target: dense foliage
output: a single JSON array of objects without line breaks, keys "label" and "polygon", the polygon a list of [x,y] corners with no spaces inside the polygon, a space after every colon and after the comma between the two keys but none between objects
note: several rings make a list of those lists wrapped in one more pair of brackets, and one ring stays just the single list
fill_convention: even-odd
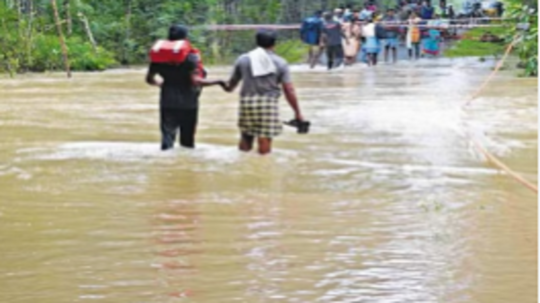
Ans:
[{"label": "dense foliage", "polygon": [[[122,64],[140,64],[146,62],[148,48],[157,39],[165,37],[167,29],[171,23],[182,23],[192,27],[191,38],[202,51],[206,63],[230,63],[234,56],[253,47],[253,31],[211,31],[204,29],[204,25],[223,24],[282,24],[297,23],[303,18],[319,9],[330,9],[349,3],[359,8],[366,0],[159,0],[0,0],[0,72],[44,71],[62,69],[62,53],[55,21],[52,3],[56,3],[73,70],[100,70]],[[536,6],[537,0],[507,0],[509,15],[532,25],[531,30],[519,40],[518,51],[526,67],[528,75],[535,75],[537,71],[537,10],[532,15],[529,9]],[[279,32],[283,42],[277,50],[290,61],[301,61],[304,48],[300,48],[297,30],[284,30]],[[397,0],[376,0],[380,7],[394,6]],[[517,29],[511,28],[513,35]]]},{"label": "dense foliage", "polygon": [[[518,41],[516,48],[518,55],[521,61],[521,65],[525,68],[525,76],[538,76],[538,1],[508,0],[508,11],[507,16],[516,21],[509,24],[509,29],[507,34],[509,40],[515,39],[517,33]],[[531,27],[527,31],[523,31],[518,28],[516,24],[527,24]]]},{"label": "dense foliage", "polygon": [[[346,2],[337,0],[180,0],[53,0],[57,2],[63,32],[67,42],[72,69],[77,70],[100,70],[119,64],[138,64],[146,62],[148,48],[156,39],[165,37],[168,26],[173,23],[183,23],[193,28],[191,38],[202,49],[206,61],[212,63],[228,61],[235,55],[253,45],[253,32],[245,31],[232,32],[203,30],[202,25],[239,23],[244,24],[272,24],[297,23],[302,18],[321,8],[331,9]],[[0,0],[0,71],[16,72],[54,70],[62,67],[61,50],[53,16],[51,0]],[[280,48],[296,59],[299,55],[291,47],[284,46]],[[283,31],[284,38],[298,38],[297,31]],[[362,1],[346,1],[359,6]]]}]

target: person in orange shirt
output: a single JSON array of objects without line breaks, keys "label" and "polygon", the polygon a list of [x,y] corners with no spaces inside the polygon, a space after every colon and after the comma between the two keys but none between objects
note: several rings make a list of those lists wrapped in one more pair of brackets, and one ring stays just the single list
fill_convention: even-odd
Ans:
[{"label": "person in orange shirt", "polygon": [[421,20],[414,12],[410,14],[408,21],[407,35],[406,40],[406,44],[408,49],[409,59],[413,60],[413,51],[414,53],[414,58],[419,59],[420,55],[420,45],[421,35],[420,30],[418,24]]}]

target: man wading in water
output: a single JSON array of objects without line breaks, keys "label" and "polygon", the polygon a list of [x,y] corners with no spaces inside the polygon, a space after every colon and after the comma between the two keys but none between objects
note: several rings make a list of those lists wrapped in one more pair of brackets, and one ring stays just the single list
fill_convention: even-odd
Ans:
[{"label": "man wading in water", "polygon": [[240,150],[247,152],[253,148],[254,139],[258,138],[258,151],[262,156],[271,152],[272,140],[282,132],[282,122],[279,117],[279,106],[278,102],[282,88],[288,102],[294,111],[296,120],[303,121],[286,60],[273,53],[277,38],[275,31],[259,31],[256,35],[257,48],[250,52],[239,57],[236,61],[232,75],[226,90],[232,92],[241,81],[243,81],[240,96],[239,126],[241,133]]},{"label": "man wading in water", "polygon": [[[173,149],[177,131],[180,130],[180,146],[188,148],[195,148],[195,135],[198,116],[199,97],[201,92],[201,88],[205,86],[218,85],[225,87],[224,81],[215,81],[205,80],[204,72],[198,50],[192,47],[187,39],[188,31],[186,27],[179,25],[170,26],[168,41],[158,41],[152,49],[150,54],[152,62],[145,80],[150,85],[161,87],[160,104],[160,121],[162,137],[162,150]],[[163,80],[162,84],[155,79],[158,74]]]}]

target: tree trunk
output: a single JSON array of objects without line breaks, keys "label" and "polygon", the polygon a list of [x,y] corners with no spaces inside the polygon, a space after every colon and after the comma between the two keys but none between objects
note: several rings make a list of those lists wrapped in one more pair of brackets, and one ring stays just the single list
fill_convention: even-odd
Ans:
[{"label": "tree trunk", "polygon": [[129,60],[128,59],[128,53],[127,55],[128,50],[126,46],[128,45],[127,43],[131,37],[131,22],[133,1],[131,0],[127,0],[127,6],[125,16],[125,33],[124,42],[122,46],[122,58],[123,64],[127,64]]},{"label": "tree trunk", "polygon": [[86,16],[81,12],[80,13],[79,11],[78,16],[83,24],[84,28],[88,38],[92,45],[94,52],[97,52],[97,44],[95,40],[89,24],[89,22]]},{"label": "tree trunk", "polygon": [[62,50],[64,64],[68,79],[69,78],[71,78],[70,62],[69,61],[68,52],[64,37],[63,35],[62,28],[60,21],[56,0],[51,0],[51,2],[54,14],[54,17],[57,29],[60,42]]},{"label": "tree trunk", "polygon": [[69,37],[72,33],[72,24],[71,9],[70,0],[64,0],[64,9],[66,17],[67,27],[67,34]]}]

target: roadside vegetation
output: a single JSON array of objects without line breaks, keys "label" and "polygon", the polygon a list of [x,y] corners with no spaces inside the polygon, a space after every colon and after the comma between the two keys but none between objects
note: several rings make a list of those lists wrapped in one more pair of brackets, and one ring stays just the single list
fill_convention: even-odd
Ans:
[{"label": "roadside vegetation", "polygon": [[[518,66],[523,69],[522,75],[536,77],[538,73],[538,1],[506,0],[507,11],[505,17],[511,19],[502,24],[504,26],[489,28],[478,28],[467,31],[463,36],[463,39],[459,41],[452,47],[445,52],[445,56],[453,58],[458,57],[477,57],[481,58],[501,56],[511,42],[515,40],[515,43],[512,54],[518,57],[520,62]],[[483,38],[489,38],[499,37],[500,41],[485,42]],[[521,25],[529,25],[527,30],[518,27]]]}]

